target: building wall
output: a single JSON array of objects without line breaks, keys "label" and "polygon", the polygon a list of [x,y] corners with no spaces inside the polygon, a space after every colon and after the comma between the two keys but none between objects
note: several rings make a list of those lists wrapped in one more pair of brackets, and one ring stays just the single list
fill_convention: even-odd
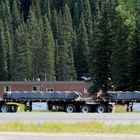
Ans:
[{"label": "building wall", "polygon": [[21,81],[17,82],[19,81],[14,82],[12,81],[7,82],[9,81],[5,82],[0,82],[0,98],[2,98],[2,96],[6,87],[9,87],[11,91],[31,91],[34,89],[32,88],[38,86],[40,91],[44,91],[53,89],[55,91],[77,91],[81,93],[83,95],[87,94],[86,93],[86,90],[84,90],[88,88],[88,83],[86,83],[82,81],[56,81],[48,82],[50,81],[45,82],[41,81],[26,81],[28,82]]}]

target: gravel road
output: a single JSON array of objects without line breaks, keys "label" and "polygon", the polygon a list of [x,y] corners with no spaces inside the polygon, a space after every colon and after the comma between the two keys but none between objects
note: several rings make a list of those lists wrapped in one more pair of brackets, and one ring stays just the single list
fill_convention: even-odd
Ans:
[{"label": "gravel road", "polygon": [[123,135],[117,134],[119,135],[114,134],[116,135],[110,134],[112,135],[108,134],[93,134],[95,135],[87,134],[50,134],[38,133],[40,134],[32,133],[14,133],[4,132],[0,132],[0,140],[138,140],[140,139],[140,135]]}]

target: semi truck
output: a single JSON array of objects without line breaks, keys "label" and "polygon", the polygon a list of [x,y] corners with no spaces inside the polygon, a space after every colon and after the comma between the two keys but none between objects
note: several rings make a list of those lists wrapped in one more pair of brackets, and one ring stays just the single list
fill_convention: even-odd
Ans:
[{"label": "semi truck", "polygon": [[48,92],[42,91],[14,91],[12,92],[7,92],[3,93],[3,98],[0,102],[0,112],[5,112],[3,113],[10,112],[17,112],[18,108],[18,104],[17,103],[23,104],[25,108],[23,109],[26,111],[32,111],[32,107],[34,103],[46,103],[47,105],[47,109],[52,111],[53,110],[59,110],[64,111],[69,113],[78,112],[87,113],[91,112],[104,113],[109,113],[113,111],[114,104],[119,104],[128,105],[133,103],[134,102],[140,102],[140,92],[138,91],[131,92],[129,91],[121,92],[123,91],[108,91],[107,93],[100,96],[96,98],[88,98],[82,97],[80,93],[75,91],[46,91]]}]

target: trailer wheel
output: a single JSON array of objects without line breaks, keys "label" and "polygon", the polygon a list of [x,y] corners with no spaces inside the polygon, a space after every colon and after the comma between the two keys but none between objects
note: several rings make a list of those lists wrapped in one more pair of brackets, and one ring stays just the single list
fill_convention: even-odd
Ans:
[{"label": "trailer wheel", "polygon": [[0,112],[1,112],[5,113],[10,112],[10,106],[6,104],[2,105],[0,108]]},{"label": "trailer wheel", "polygon": [[107,107],[105,105],[101,104],[99,104],[98,106],[97,104],[96,111],[98,113],[103,113],[107,112]]},{"label": "trailer wheel", "polygon": [[76,112],[76,108],[75,105],[71,104],[67,104],[69,105],[66,105],[65,110],[67,113],[71,113]]},{"label": "trailer wheel", "polygon": [[87,113],[91,112],[91,107],[88,105],[85,105],[81,106],[81,112],[83,113]]}]

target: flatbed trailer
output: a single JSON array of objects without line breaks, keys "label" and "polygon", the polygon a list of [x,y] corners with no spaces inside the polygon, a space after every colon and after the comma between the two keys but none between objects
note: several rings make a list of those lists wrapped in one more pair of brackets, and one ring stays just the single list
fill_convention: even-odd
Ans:
[{"label": "flatbed trailer", "polygon": [[29,91],[15,91],[11,92],[7,92],[3,94],[3,100],[0,101],[0,112],[16,112],[18,108],[18,107],[17,103],[24,104],[25,108],[25,111],[32,111],[32,104],[37,102],[46,103],[47,103],[48,107],[48,110],[54,110],[54,108],[58,110],[59,110],[70,113],[75,112],[81,112],[85,113],[92,112],[96,112],[100,113],[107,112],[111,112],[112,110],[112,106],[110,102],[106,100],[94,100],[87,98],[85,98],[81,97],[80,93],[73,91],[55,91],[51,92],[35,91],[37,92]]},{"label": "flatbed trailer", "polygon": [[113,107],[115,103],[116,104],[128,105],[135,102],[140,103],[140,92],[114,92],[110,91],[104,96],[100,96],[102,97],[94,99],[92,98],[83,98],[78,92],[72,91],[55,91],[51,92],[35,91],[37,92],[29,91],[14,91],[12,92],[7,92],[3,94],[3,98],[0,102],[0,112],[17,112],[18,108],[18,107],[17,103],[24,104],[25,108],[25,111],[32,111],[32,104],[38,102],[42,102],[47,104],[48,106],[48,110],[52,111],[55,107],[55,109],[70,113],[75,112],[81,112],[86,113],[90,112],[105,113],[109,113],[113,111]]}]

